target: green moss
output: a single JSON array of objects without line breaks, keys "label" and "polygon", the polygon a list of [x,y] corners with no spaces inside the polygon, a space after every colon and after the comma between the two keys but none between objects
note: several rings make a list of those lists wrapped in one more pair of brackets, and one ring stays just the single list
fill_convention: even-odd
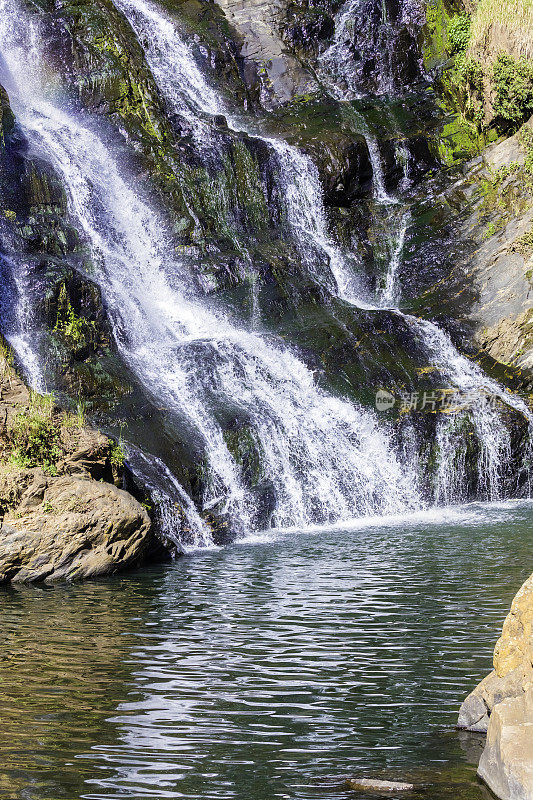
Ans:
[{"label": "green moss", "polygon": [[[533,227],[531,229],[515,240],[512,246],[513,251],[514,251],[529,258],[533,253]],[[531,282],[531,270],[526,271],[526,276]]]},{"label": "green moss", "polygon": [[450,18],[450,10],[447,3],[442,0],[429,0],[426,6],[426,24],[424,29],[423,48],[423,54],[424,64],[427,69],[431,69],[438,63],[447,59],[448,55],[448,34]]},{"label": "green moss", "polygon": [[475,125],[458,116],[444,125],[438,140],[438,154],[442,162],[448,166],[452,166],[461,163],[474,157],[480,153],[486,143],[485,139],[478,131]]},{"label": "green moss", "polygon": [[449,20],[447,35],[447,48],[450,55],[455,55],[466,52],[470,39],[470,34],[471,22],[470,17],[465,14],[457,14]]},{"label": "green moss", "polygon": [[[245,210],[250,228],[260,232],[268,227],[269,211],[260,180],[258,163],[243,142],[235,141],[232,146],[232,157],[236,182],[236,189],[238,204]],[[231,180],[231,174],[227,177]]]}]

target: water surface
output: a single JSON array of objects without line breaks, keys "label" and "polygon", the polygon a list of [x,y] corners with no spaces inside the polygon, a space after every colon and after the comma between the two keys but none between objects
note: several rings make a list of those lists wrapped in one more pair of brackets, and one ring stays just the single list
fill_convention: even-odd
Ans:
[{"label": "water surface", "polygon": [[364,523],[332,530],[272,532],[223,549],[197,552],[168,565],[113,579],[66,587],[9,589],[0,594],[0,797],[33,800],[68,798],[230,798],[268,800],[275,798],[365,798],[345,787],[349,775],[409,778],[418,783],[417,798],[480,800],[489,796],[474,776],[479,739],[453,731],[460,700],[490,668],[492,649],[513,596],[532,569],[532,504],[506,503]]}]

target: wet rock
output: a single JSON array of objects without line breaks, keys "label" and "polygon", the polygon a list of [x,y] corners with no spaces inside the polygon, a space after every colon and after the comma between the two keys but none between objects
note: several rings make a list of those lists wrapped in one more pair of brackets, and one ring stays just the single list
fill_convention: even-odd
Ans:
[{"label": "wet rock", "polygon": [[415,786],[410,783],[382,780],[367,778],[352,778],[347,781],[348,786],[352,789],[364,791],[365,790],[369,790],[378,793],[387,793],[401,791],[409,791],[414,790]]},{"label": "wet rock", "polygon": [[487,735],[487,742],[479,763],[478,773],[496,795],[503,800],[530,800],[533,796],[533,688],[531,688],[519,697],[507,699],[501,702],[494,708],[490,718]]},{"label": "wet rock", "polygon": [[317,81],[286,48],[279,32],[280,24],[285,12],[284,4],[278,0],[250,0],[246,2],[239,0],[217,0],[217,3],[242,38],[241,57],[249,64],[248,73],[255,71],[261,85],[261,104],[268,109],[293,100],[296,96],[318,91]]}]

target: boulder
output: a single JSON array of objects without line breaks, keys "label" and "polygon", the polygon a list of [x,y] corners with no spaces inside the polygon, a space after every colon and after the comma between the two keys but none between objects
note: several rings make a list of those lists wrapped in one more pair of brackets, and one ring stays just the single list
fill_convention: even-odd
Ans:
[{"label": "boulder", "polygon": [[458,726],[469,730],[486,732],[493,709],[505,699],[519,697],[529,690],[533,688],[533,574],[523,585],[514,599],[510,611],[503,625],[502,634],[495,647],[493,663],[494,669],[463,702],[459,713]]},{"label": "boulder", "polygon": [[152,544],[151,523],[145,509],[130,495],[111,484],[68,475],[57,478],[46,478],[40,474],[23,495],[19,509],[5,516],[0,529],[0,583],[71,581],[111,574],[141,562]]},{"label": "boulder", "polygon": [[495,706],[490,717],[487,736],[487,742],[479,763],[478,774],[501,800],[531,800],[533,796],[533,687],[518,697],[506,699]]}]

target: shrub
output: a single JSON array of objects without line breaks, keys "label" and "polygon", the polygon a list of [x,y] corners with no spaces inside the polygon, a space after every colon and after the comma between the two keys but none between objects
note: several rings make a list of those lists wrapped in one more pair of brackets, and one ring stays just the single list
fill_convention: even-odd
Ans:
[{"label": "shrub", "polygon": [[12,460],[17,466],[27,468],[40,466],[47,472],[53,475],[56,471],[56,466],[61,454],[59,438],[60,434],[59,429],[53,418],[54,404],[54,399],[51,395],[45,396],[32,393],[28,410],[17,414],[11,422],[9,434],[13,447]]},{"label": "shrub", "polygon": [[529,127],[525,126],[520,130],[519,137],[520,142],[526,153],[525,165],[525,170],[529,177],[533,177],[533,132]]},{"label": "shrub", "polygon": [[118,469],[124,466],[125,461],[126,457],[123,447],[122,442],[118,441],[111,447],[109,456],[111,464],[113,468]]},{"label": "shrub", "polygon": [[495,114],[502,120],[514,127],[518,125],[525,119],[533,113],[533,64],[524,58],[515,59],[504,53],[500,53],[493,67],[493,86],[496,93],[496,97],[493,105]]},{"label": "shrub", "polygon": [[469,16],[465,15],[456,15],[450,20],[448,28],[448,50],[451,55],[457,55],[465,52],[468,46],[470,39],[470,33],[471,21]]}]

